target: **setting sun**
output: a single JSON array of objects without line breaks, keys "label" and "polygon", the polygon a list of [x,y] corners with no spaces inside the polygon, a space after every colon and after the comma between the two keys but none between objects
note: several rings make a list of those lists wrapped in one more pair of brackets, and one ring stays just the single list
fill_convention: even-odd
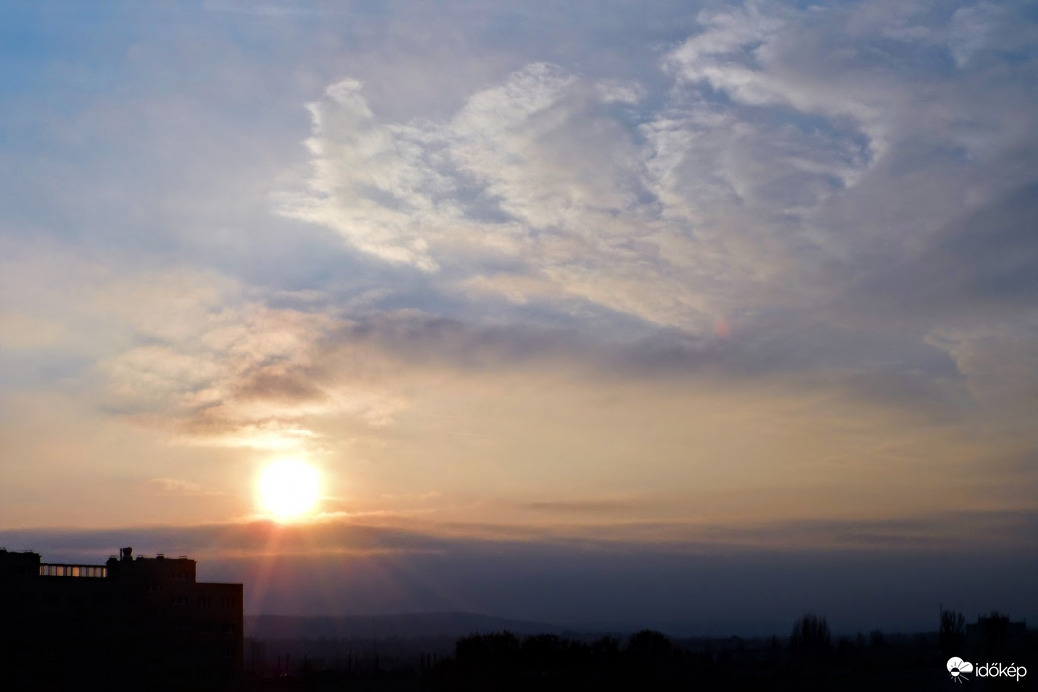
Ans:
[{"label": "setting sun", "polygon": [[312,513],[316,507],[319,497],[319,474],[315,468],[302,461],[295,459],[286,459],[271,463],[261,471],[257,484],[257,499],[261,510],[278,521],[291,521]]}]

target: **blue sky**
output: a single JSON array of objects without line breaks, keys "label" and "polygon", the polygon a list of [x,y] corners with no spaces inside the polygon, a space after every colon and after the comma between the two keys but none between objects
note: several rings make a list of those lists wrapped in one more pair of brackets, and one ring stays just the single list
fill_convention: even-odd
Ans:
[{"label": "blue sky", "polygon": [[[1038,486],[1038,175],[1035,7],[1026,3],[856,2],[852,3],[675,3],[570,5],[492,3],[4,3],[0,8],[0,524],[9,538],[71,555],[97,550],[114,533],[142,537],[137,550],[176,553],[178,546],[208,561],[372,559],[390,554],[397,567],[432,551],[461,575],[474,550],[551,551],[564,544],[576,566],[544,579],[574,590],[605,550],[619,566],[642,555],[749,555],[794,566],[805,552],[836,567],[872,550],[892,590],[909,550],[958,564],[958,600],[1035,614],[1034,594],[979,577],[977,554],[1036,577],[1034,524]],[[320,506],[278,554],[277,532],[256,507],[254,480],[266,464],[287,457],[306,460],[323,477]],[[497,599],[469,605],[517,617],[532,609],[504,588]],[[378,600],[384,610],[442,607],[419,591]],[[699,567],[674,559],[659,584],[692,581]],[[790,597],[757,620],[791,618],[812,605]],[[860,602],[852,585],[832,595],[850,614]],[[917,581],[912,599],[956,600]],[[600,619],[633,618],[639,607],[632,602]]]}]

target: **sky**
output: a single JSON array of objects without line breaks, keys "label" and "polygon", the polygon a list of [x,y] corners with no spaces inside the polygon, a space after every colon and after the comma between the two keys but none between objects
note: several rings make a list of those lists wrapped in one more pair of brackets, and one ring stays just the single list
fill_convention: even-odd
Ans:
[{"label": "sky", "polygon": [[[872,0],[851,3],[245,2],[195,2],[0,2],[0,545],[40,551],[45,561],[101,562],[119,546],[198,558],[200,578],[245,581],[247,612],[344,614],[460,610],[555,622],[679,625],[691,631],[785,631],[803,611],[826,612],[834,629],[935,628],[940,605],[975,614],[997,609],[1038,622],[1038,39],[1038,4]],[[321,476],[319,505],[299,522],[274,522],[257,503],[255,484],[267,465],[288,458],[308,463]]]}]

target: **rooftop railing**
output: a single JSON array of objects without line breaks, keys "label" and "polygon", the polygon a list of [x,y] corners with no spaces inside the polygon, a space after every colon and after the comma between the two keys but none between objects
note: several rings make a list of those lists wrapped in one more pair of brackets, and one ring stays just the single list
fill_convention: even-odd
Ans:
[{"label": "rooftop railing", "polygon": [[104,578],[108,575],[106,566],[91,565],[83,565],[40,563],[39,576],[56,577],[97,578]]}]

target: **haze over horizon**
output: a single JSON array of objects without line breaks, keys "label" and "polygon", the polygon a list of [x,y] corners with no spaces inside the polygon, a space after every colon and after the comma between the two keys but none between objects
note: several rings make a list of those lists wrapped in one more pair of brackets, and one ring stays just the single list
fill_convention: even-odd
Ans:
[{"label": "haze over horizon", "polygon": [[[695,623],[708,631],[781,631],[806,610],[825,613],[835,629],[936,629],[939,604],[974,616],[995,609],[1038,623],[1038,94],[1038,5],[1012,2],[652,2],[641,4],[268,2],[208,1],[170,5],[131,2],[0,4],[0,546],[40,551],[45,560],[100,562],[119,546],[197,558],[200,578],[245,581],[247,613],[350,614],[462,611],[555,623]],[[275,497],[286,486],[313,484],[317,496]]]}]

